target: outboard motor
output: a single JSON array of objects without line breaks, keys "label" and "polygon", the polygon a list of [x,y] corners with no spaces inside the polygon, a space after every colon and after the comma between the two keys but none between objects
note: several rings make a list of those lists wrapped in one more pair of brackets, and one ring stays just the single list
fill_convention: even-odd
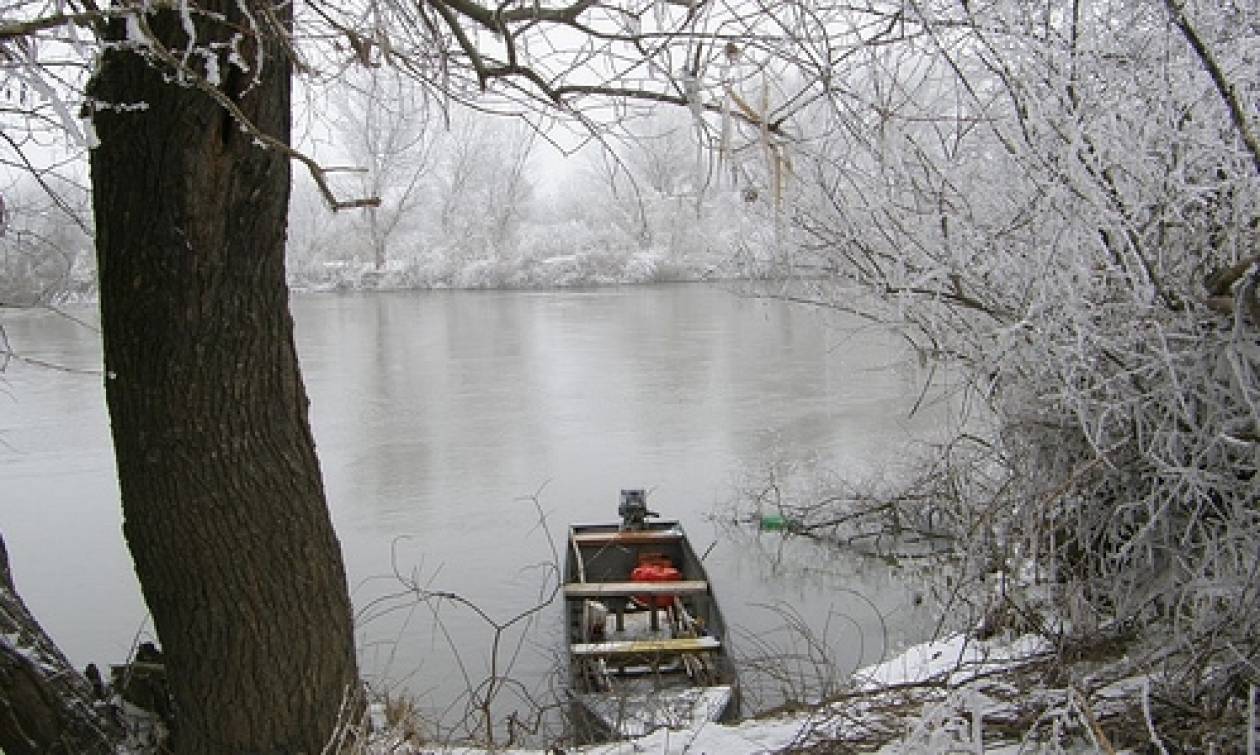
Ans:
[{"label": "outboard motor", "polygon": [[647,518],[660,516],[659,514],[648,510],[646,500],[646,491],[642,489],[622,489],[620,495],[620,501],[618,512],[622,519],[621,531],[645,529]]}]

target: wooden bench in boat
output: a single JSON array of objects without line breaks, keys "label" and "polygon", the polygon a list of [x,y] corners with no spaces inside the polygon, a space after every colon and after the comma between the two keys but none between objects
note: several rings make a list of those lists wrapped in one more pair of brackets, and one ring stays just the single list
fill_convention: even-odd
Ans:
[{"label": "wooden bench in boat", "polygon": [[681,541],[683,537],[682,532],[678,530],[646,530],[642,531],[630,530],[628,531],[576,532],[571,535],[572,540],[576,545],[591,546],[604,546],[618,544],[630,545],[635,544],[670,543]]},{"label": "wooden bench in boat", "polygon": [[708,583],[702,580],[684,580],[679,581],[645,582],[574,582],[564,584],[564,594],[567,599],[596,599],[606,597],[684,595],[704,594],[709,590]]},{"label": "wooden bench in boat", "polygon": [[592,643],[576,643],[571,646],[571,654],[575,656],[602,656],[667,655],[717,650],[722,645],[717,638],[707,636],[695,638],[680,638],[653,640],[615,641]]}]

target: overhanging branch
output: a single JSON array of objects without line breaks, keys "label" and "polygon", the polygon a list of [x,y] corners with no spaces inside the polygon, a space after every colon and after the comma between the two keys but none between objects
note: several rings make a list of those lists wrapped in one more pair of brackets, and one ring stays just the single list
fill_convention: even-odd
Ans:
[{"label": "overhanging branch", "polygon": [[328,183],[327,176],[329,169],[321,165],[313,158],[258,128],[231,97],[169,51],[153,31],[145,14],[137,14],[138,25],[141,31],[151,43],[146,50],[182,76],[196,88],[208,96],[225,109],[236,123],[247,133],[265,147],[273,149],[306,166],[320,193],[333,210],[376,207],[380,205],[380,197],[366,197],[349,200],[339,200]]}]

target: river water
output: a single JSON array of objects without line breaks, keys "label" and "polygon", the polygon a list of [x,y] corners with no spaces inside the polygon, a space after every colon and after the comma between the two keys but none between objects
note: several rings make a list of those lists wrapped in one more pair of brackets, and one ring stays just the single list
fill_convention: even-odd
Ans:
[{"label": "river water", "polygon": [[[749,696],[753,707],[807,692],[807,678],[847,671],[931,630],[927,610],[889,568],[823,551],[807,543],[724,524],[740,490],[765,480],[772,464],[781,482],[820,468],[856,481],[898,459],[907,440],[932,434],[943,419],[933,411],[910,415],[924,378],[896,335],[841,315],[775,301],[745,298],[713,286],[672,285],[578,291],[296,295],[293,303],[298,343],[327,490],[360,616],[359,643],[365,673],[415,699],[424,714],[459,733],[467,695],[493,669],[518,681],[499,696],[497,710],[522,710],[524,699],[551,700],[558,690],[551,674],[560,644],[559,609],[553,604],[503,629],[496,653],[493,632],[546,597],[554,583],[550,538],[561,544],[568,522],[614,520],[620,488],[647,487],[653,509],[683,522],[706,563],[742,655],[804,654],[794,679],[769,680],[774,693]],[[0,523],[20,591],[75,664],[118,662],[137,637],[151,634],[124,544],[99,368],[100,348],[93,309],[69,310],[86,325],[48,312],[7,313],[2,323],[14,349],[51,367],[11,362],[0,378]],[[792,625],[807,627],[815,641],[803,643]]]}]

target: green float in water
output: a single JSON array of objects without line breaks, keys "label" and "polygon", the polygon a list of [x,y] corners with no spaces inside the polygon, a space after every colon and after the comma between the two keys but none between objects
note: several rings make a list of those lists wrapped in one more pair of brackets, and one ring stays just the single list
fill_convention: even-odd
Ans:
[{"label": "green float in water", "polygon": [[797,527],[797,522],[779,514],[765,514],[760,517],[759,526],[762,531],[791,531]]}]

